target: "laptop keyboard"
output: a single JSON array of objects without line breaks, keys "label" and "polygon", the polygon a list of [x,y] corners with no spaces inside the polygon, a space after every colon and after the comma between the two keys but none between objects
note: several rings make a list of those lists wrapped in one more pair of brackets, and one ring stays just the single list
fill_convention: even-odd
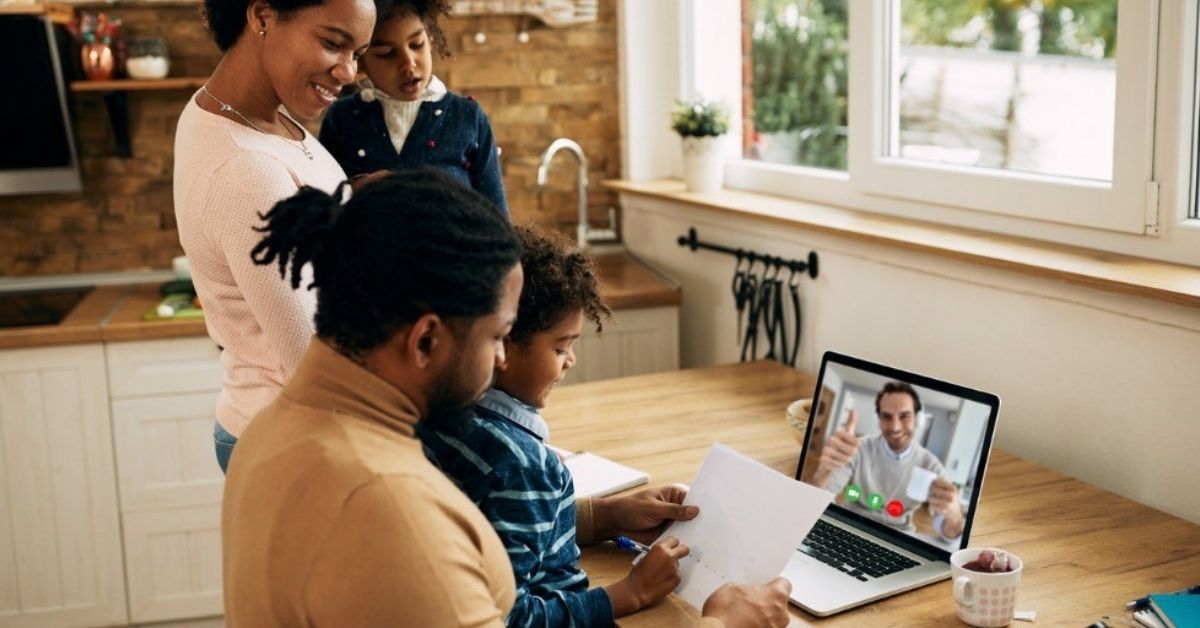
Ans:
[{"label": "laptop keyboard", "polygon": [[808,535],[799,550],[812,557],[823,562],[840,571],[861,581],[890,575],[919,565],[919,563],[855,534],[819,519]]}]

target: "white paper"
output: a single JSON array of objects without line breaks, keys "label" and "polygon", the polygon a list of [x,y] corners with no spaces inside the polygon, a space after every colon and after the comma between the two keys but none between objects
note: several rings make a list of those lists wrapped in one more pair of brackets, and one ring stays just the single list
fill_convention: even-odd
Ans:
[{"label": "white paper", "polygon": [[918,467],[914,467],[906,490],[906,495],[915,501],[920,502],[927,502],[932,482],[936,479],[937,475],[932,471]]},{"label": "white paper", "polygon": [[690,548],[690,555],[681,560],[682,582],[675,592],[699,609],[711,593],[727,582],[763,584],[780,575],[790,558],[834,497],[832,493],[795,480],[757,462],[717,442],[712,447],[688,493],[685,503],[699,507],[700,515],[692,521],[677,521],[662,536],[674,536]]}]

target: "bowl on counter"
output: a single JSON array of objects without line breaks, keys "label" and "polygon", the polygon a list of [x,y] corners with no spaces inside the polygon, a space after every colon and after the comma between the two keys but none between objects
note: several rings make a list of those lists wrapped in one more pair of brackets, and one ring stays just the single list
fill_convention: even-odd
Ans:
[{"label": "bowl on counter", "polygon": [[787,406],[785,413],[785,418],[793,436],[798,443],[803,445],[805,438],[807,425],[811,407],[812,399],[806,398],[794,401]]}]

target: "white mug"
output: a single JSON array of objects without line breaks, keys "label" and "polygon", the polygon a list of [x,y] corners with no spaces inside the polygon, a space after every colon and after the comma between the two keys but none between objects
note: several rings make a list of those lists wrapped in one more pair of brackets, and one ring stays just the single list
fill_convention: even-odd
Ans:
[{"label": "white mug", "polygon": [[969,625],[986,628],[1007,626],[1012,620],[1016,605],[1018,589],[1024,562],[1014,555],[1008,553],[1012,571],[999,573],[982,572],[966,569],[962,565],[974,561],[985,548],[969,548],[956,551],[950,558],[952,572],[953,592],[958,617]]}]

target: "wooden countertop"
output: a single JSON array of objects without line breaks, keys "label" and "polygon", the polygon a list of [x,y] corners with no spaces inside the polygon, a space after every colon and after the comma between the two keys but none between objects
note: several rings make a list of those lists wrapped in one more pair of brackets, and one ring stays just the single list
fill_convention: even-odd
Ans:
[{"label": "wooden countertop", "polygon": [[30,347],[88,343],[101,341],[101,324],[121,299],[125,289],[105,286],[96,288],[88,295],[57,325],[0,328],[0,349],[25,348]]},{"label": "wooden countertop", "polygon": [[[1200,575],[1200,527],[1066,476],[994,449],[971,538],[971,546],[994,546],[1011,550],[1026,562],[1017,609],[1037,610],[1037,625],[1087,625],[1107,614],[1109,625],[1130,625],[1123,603],[1153,591],[1168,591],[1194,585]],[[651,485],[692,481],[712,442],[719,441],[790,476],[795,474],[800,449],[784,419],[786,405],[793,400],[810,396],[815,385],[813,376],[765,361],[631,377],[567,386],[558,390],[545,412],[557,446],[589,450],[650,473]],[[819,620],[794,607],[791,612],[799,625],[844,626],[963,626],[954,613],[950,581],[944,581],[829,618]],[[585,548],[582,563],[595,586],[609,584],[628,574],[631,556],[606,544]],[[631,627],[685,626],[699,613],[673,594],[666,601],[618,622]]]},{"label": "wooden countertop", "polygon": [[673,285],[644,265],[624,254],[616,253],[597,256],[596,260],[601,279],[601,293],[611,309],[616,310],[678,305],[682,303],[682,289],[677,285]]},{"label": "wooden countertop", "polygon": [[129,287],[122,300],[107,318],[102,327],[102,341],[116,341],[141,340],[207,335],[204,319],[159,320],[149,321],[143,320],[143,315],[159,304],[161,300],[158,284]]},{"label": "wooden countertop", "polygon": [[[23,348],[97,342],[143,340],[206,335],[206,328],[202,319],[144,321],[141,316],[160,302],[158,284],[137,284],[125,286],[101,286],[96,288],[58,325],[0,328],[0,349]],[[620,253],[597,256],[597,263],[600,269],[602,293],[612,309],[617,310],[679,305],[682,300],[681,289],[663,279],[654,272],[626,255]]]}]

